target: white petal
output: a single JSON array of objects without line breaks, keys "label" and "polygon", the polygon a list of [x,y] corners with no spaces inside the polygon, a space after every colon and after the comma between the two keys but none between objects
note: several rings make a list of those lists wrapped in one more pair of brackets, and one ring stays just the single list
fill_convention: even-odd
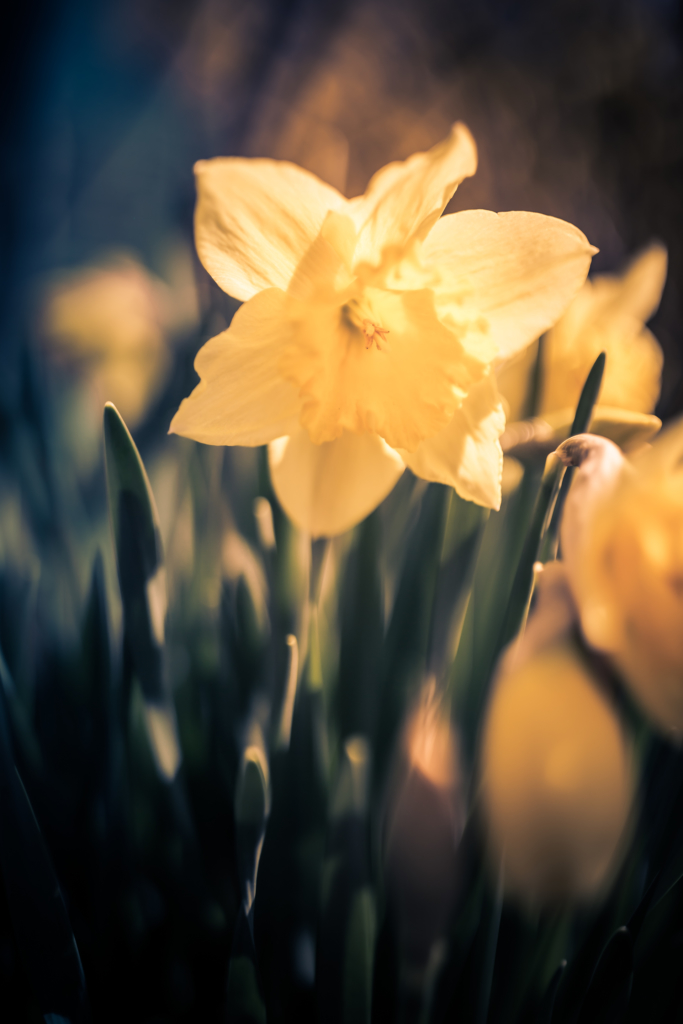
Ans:
[{"label": "white petal", "polygon": [[474,386],[448,425],[433,437],[422,442],[413,454],[399,450],[407,466],[420,478],[451,485],[461,497],[486,507],[498,509],[501,501],[502,451],[498,440],[505,427],[505,417],[494,379],[492,374]]},{"label": "white petal", "polygon": [[359,523],[387,496],[403,472],[405,466],[399,455],[376,435],[345,433],[336,440],[319,445],[312,443],[305,429],[299,429],[289,437],[280,438],[269,445],[269,461],[272,482],[278,499],[288,515],[298,527],[315,537],[339,534]]},{"label": "white petal", "polygon": [[364,195],[350,202],[351,214],[359,232],[359,239],[355,255],[355,264],[366,263],[376,265],[381,262],[382,251],[386,246],[403,248],[415,238],[423,239],[440,215],[462,180],[474,174],[477,166],[477,151],[473,138],[465,125],[456,122],[447,137],[427,152],[414,154],[405,161],[390,163],[378,171],[372,178]]},{"label": "white petal", "polygon": [[278,373],[278,362],[288,338],[289,326],[285,316],[286,298],[280,290],[270,289],[258,294],[237,311],[229,329],[207,342],[196,356],[195,367],[202,380],[190,396],[183,401],[168,430],[207,444],[258,446],[296,428],[300,404],[296,388]]},{"label": "white petal", "polygon": [[446,216],[437,221],[423,244],[423,261],[440,275],[440,283],[437,287],[437,307],[445,321],[468,322],[477,314],[482,320],[482,328],[495,343],[499,358],[508,358],[545,332],[557,320],[585,280],[595,248],[590,245],[581,231],[572,225],[556,218],[528,212],[493,213],[485,210],[472,210]]},{"label": "white petal", "polygon": [[197,251],[204,266],[224,291],[240,300],[247,300],[260,290],[271,287],[286,289],[298,264],[318,234],[328,210],[345,211],[349,203],[341,194],[309,172],[287,162],[262,159],[217,158],[196,163],[195,170],[198,197],[195,215],[195,234]]}]

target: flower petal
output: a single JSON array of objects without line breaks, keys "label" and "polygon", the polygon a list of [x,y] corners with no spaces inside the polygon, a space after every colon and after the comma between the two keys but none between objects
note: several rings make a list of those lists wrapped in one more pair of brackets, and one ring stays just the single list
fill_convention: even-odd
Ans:
[{"label": "flower petal", "polygon": [[319,445],[313,443],[304,429],[298,429],[292,436],[279,438],[269,446],[269,461],[272,482],[277,496],[285,511],[298,527],[315,537],[336,535],[354,526],[368,515],[389,493],[403,472],[405,466],[399,455],[375,435],[345,433],[335,441]]},{"label": "flower petal", "polygon": [[621,279],[615,279],[620,285],[619,306],[623,312],[645,323],[653,316],[659,306],[666,279],[668,259],[666,246],[654,241],[631,261]]},{"label": "flower petal", "polygon": [[456,122],[446,138],[426,152],[413,154],[407,161],[390,163],[378,171],[371,180],[364,195],[350,201],[351,214],[360,233],[355,255],[355,265],[363,263],[375,265],[381,262],[382,250],[386,247],[404,248],[414,239],[423,239],[436,221],[461,182],[475,173],[477,164],[477,150],[472,136],[464,124]]},{"label": "flower petal", "polygon": [[527,212],[494,213],[483,210],[471,210],[446,216],[437,221],[423,244],[421,258],[441,276],[437,291],[437,310],[444,321],[458,324],[476,314],[484,320],[483,327],[496,346],[499,358],[508,358],[546,331],[559,317],[585,280],[595,248],[590,245],[582,232],[571,224],[553,217]]},{"label": "flower petal", "polygon": [[267,289],[238,309],[229,329],[208,341],[198,353],[194,365],[202,380],[190,396],[183,401],[168,430],[207,444],[258,446],[296,428],[300,404],[296,389],[277,373],[278,359],[288,339],[288,326],[285,313],[286,297],[277,289]]},{"label": "flower petal", "polygon": [[309,172],[287,162],[262,159],[217,158],[196,163],[195,170],[198,197],[195,215],[195,234],[197,251],[204,266],[224,291],[240,300],[248,300],[260,290],[271,287],[286,289],[296,267],[316,237],[329,210],[345,211],[349,203],[341,194]]},{"label": "flower petal", "polygon": [[599,275],[585,283],[565,313],[549,332],[544,342],[544,375],[541,406],[543,414],[576,403],[588,370],[601,350],[608,354],[600,396],[601,404],[647,413],[651,412],[659,398],[663,357],[658,341],[643,324],[657,308],[666,276],[666,250],[656,243],[635,259],[623,275]]},{"label": "flower petal", "polygon": [[489,375],[474,386],[448,425],[435,436],[421,443],[413,454],[399,450],[407,466],[420,478],[451,485],[462,498],[490,508],[499,509],[501,500],[501,481],[503,458],[499,438],[505,427],[505,416],[493,375]]}]

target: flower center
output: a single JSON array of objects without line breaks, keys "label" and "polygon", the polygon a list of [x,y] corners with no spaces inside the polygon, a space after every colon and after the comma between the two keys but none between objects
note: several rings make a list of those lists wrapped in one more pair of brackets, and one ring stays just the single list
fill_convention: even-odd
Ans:
[{"label": "flower center", "polygon": [[364,336],[366,343],[366,350],[370,349],[374,343],[379,351],[383,351],[382,346],[386,341],[386,335],[390,333],[389,329],[382,326],[372,312],[366,309],[362,309],[357,300],[352,300],[345,304],[342,310],[343,317],[357,330]]}]

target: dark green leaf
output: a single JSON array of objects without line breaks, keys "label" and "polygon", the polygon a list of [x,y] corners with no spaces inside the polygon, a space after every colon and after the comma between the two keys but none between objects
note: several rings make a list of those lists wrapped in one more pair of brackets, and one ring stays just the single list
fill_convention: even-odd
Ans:
[{"label": "dark green leaf", "polygon": [[0,693],[0,861],[12,923],[20,955],[42,1013],[61,1015],[74,1024],[90,1020],[85,980],[79,954],[56,876],[30,802],[13,761],[4,693]]},{"label": "dark green leaf", "polygon": [[603,951],[585,996],[578,1018],[578,1024],[620,1024],[625,1019],[633,978],[633,941],[628,928],[622,927],[616,931]]},{"label": "dark green leaf", "polygon": [[169,781],[175,778],[181,759],[175,712],[168,688],[164,666],[164,629],[166,610],[166,593],[162,546],[157,513],[149,481],[139,454],[126,425],[113,405],[107,402],[104,413],[105,455],[110,512],[115,541],[118,570],[124,612],[125,640],[144,696],[146,725],[160,775]]}]

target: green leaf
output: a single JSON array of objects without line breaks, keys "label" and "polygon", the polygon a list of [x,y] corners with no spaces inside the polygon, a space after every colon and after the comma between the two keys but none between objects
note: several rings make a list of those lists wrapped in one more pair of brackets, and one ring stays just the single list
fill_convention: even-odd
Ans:
[{"label": "green leaf", "polygon": [[343,1017],[344,1024],[369,1024],[371,1018],[373,970],[374,966],[374,951],[377,927],[374,893],[368,885],[355,892],[351,903],[346,938],[344,962]]},{"label": "green leaf", "polygon": [[354,734],[370,734],[377,712],[384,628],[383,592],[379,566],[379,557],[381,522],[377,509],[361,523],[356,532],[354,545],[348,558],[341,590],[341,634],[338,677],[334,697],[335,721],[341,741]]},{"label": "green leaf", "polygon": [[235,796],[235,817],[237,860],[243,892],[244,910],[248,916],[254,900],[259,861],[270,805],[269,768],[261,731],[256,726],[252,731],[249,744],[242,752]]},{"label": "green leaf", "polygon": [[536,1024],[551,1024],[553,1017],[553,1012],[557,990],[567,965],[566,960],[563,960],[558,966],[553,974],[541,1001],[536,1018]]},{"label": "green leaf", "polygon": [[449,503],[453,492],[449,487],[433,483],[428,485],[423,495],[417,525],[407,541],[408,549],[385,642],[383,671],[379,702],[381,710],[376,723],[373,747],[375,786],[379,788],[386,772],[396,736],[407,707],[424,677],[426,668],[435,593]]},{"label": "green leaf", "polygon": [[138,451],[123,420],[113,404],[107,403],[104,412],[105,457],[110,513],[116,549],[118,572],[124,613],[125,639],[144,698],[147,730],[159,774],[170,783],[176,776],[181,760],[175,711],[167,683],[164,665],[164,632],[167,600],[162,545],[157,511],[148,478]]},{"label": "green leaf", "polygon": [[453,491],[449,504],[432,613],[427,670],[439,683],[445,681],[458,645],[471,590],[473,575],[483,531],[490,511],[461,498]]},{"label": "green leaf", "polygon": [[266,1024],[266,1013],[264,1004],[259,991],[256,968],[253,960],[249,956],[242,954],[231,957],[229,965],[226,1002],[227,1020],[236,1024]]},{"label": "green leaf", "polygon": [[370,885],[368,810],[370,755],[367,739],[354,735],[344,742],[331,808],[322,886],[322,903],[318,931],[316,980],[320,1017],[330,1024],[341,1024],[348,1021],[370,1021],[370,1011],[376,926],[374,894]]},{"label": "green leaf", "polygon": [[625,1019],[633,978],[633,941],[628,928],[622,927],[617,930],[604,949],[590,983],[579,1013],[578,1024],[619,1024]]},{"label": "green leaf", "polygon": [[85,980],[78,950],[57,879],[43,837],[21,779],[12,760],[10,733],[4,694],[0,691],[0,861],[13,928],[20,956],[42,1013],[63,1016],[73,1024],[80,1024],[90,1019]]},{"label": "green leaf", "polygon": [[[516,635],[525,620],[533,587],[533,566],[538,561],[545,562],[555,557],[562,511],[571,481],[571,474],[566,472],[564,467],[559,466],[544,476],[538,496],[531,525],[528,532],[513,585],[499,646],[499,651]],[[597,358],[587,377],[582,390],[569,436],[585,432],[588,427],[603,377],[606,357],[604,351]]]},{"label": "green leaf", "polygon": [[[556,558],[560,524],[563,510],[573,475],[573,469],[557,469],[554,484],[554,490],[548,505],[548,514],[539,545],[538,560],[544,563]],[[606,352],[601,352],[596,359],[584,384],[569,435],[569,437],[586,432],[589,427],[604,375]]]}]

